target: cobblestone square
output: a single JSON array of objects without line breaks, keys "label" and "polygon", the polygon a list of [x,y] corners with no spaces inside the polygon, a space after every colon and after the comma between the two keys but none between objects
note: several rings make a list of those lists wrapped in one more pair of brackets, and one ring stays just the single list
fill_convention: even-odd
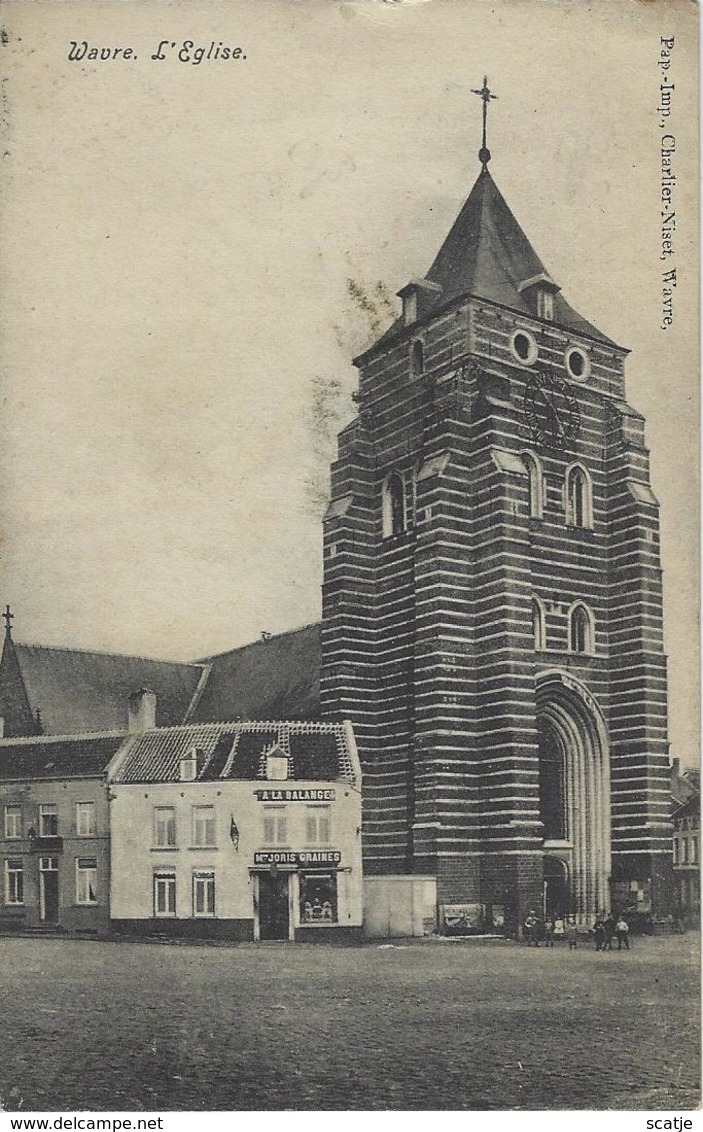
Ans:
[{"label": "cobblestone square", "polygon": [[30,1111],[332,1109],[686,1109],[699,1104],[698,935],[633,940],[632,952],[596,954],[592,948],[535,950],[510,942],[425,941],[394,947],[339,948],[308,945],[221,946],[120,943],[28,938],[0,938],[3,1031],[0,1092],[4,1109]]}]

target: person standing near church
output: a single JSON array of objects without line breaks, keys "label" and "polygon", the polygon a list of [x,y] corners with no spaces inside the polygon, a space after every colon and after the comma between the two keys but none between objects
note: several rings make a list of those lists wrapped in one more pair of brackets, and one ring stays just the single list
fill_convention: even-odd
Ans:
[{"label": "person standing near church", "polygon": [[616,921],[611,911],[610,913],[609,911],[604,920],[604,927],[605,937],[604,950],[612,951],[613,938],[616,931]]},{"label": "person standing near church", "polygon": [[577,926],[575,918],[572,915],[568,920],[566,926],[566,938],[568,942],[569,950],[577,950],[578,936]]},{"label": "person standing near church", "polygon": [[629,950],[629,925],[622,914],[620,915],[616,924],[616,934],[618,942],[618,950],[622,950],[623,942],[626,950]]}]

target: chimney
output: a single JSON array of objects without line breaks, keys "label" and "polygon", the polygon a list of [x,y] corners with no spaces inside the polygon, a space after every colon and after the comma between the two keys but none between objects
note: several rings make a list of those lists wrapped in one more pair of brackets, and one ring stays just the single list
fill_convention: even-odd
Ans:
[{"label": "chimney", "polygon": [[141,732],[156,727],[156,696],[154,692],[146,688],[142,688],[130,694],[128,704],[128,733]]}]

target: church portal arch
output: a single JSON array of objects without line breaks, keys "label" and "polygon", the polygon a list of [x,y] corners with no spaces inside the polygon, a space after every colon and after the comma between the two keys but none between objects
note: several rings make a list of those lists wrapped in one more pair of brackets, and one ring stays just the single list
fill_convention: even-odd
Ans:
[{"label": "church portal arch", "polygon": [[579,923],[589,923],[599,911],[609,908],[611,863],[609,740],[605,720],[594,698],[580,682],[566,673],[554,670],[541,675],[537,682],[537,718],[539,753],[540,808],[544,829],[545,879],[555,873],[554,857],[562,860],[569,879],[569,911],[575,915]]}]

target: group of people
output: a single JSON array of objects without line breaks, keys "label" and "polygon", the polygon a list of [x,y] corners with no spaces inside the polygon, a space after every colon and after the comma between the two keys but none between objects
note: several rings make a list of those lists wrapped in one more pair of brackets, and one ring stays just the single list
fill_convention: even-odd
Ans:
[{"label": "group of people", "polygon": [[[556,942],[567,941],[570,951],[578,948],[578,928],[574,917],[548,916],[543,920],[538,917],[534,910],[530,910],[525,918],[523,926],[523,936],[528,946],[533,945],[537,947],[543,941],[547,947],[554,947]],[[629,925],[623,915],[616,918],[612,913],[601,912],[596,918],[592,931],[596,951],[613,951],[613,941],[617,940],[618,950],[629,950]]]}]

